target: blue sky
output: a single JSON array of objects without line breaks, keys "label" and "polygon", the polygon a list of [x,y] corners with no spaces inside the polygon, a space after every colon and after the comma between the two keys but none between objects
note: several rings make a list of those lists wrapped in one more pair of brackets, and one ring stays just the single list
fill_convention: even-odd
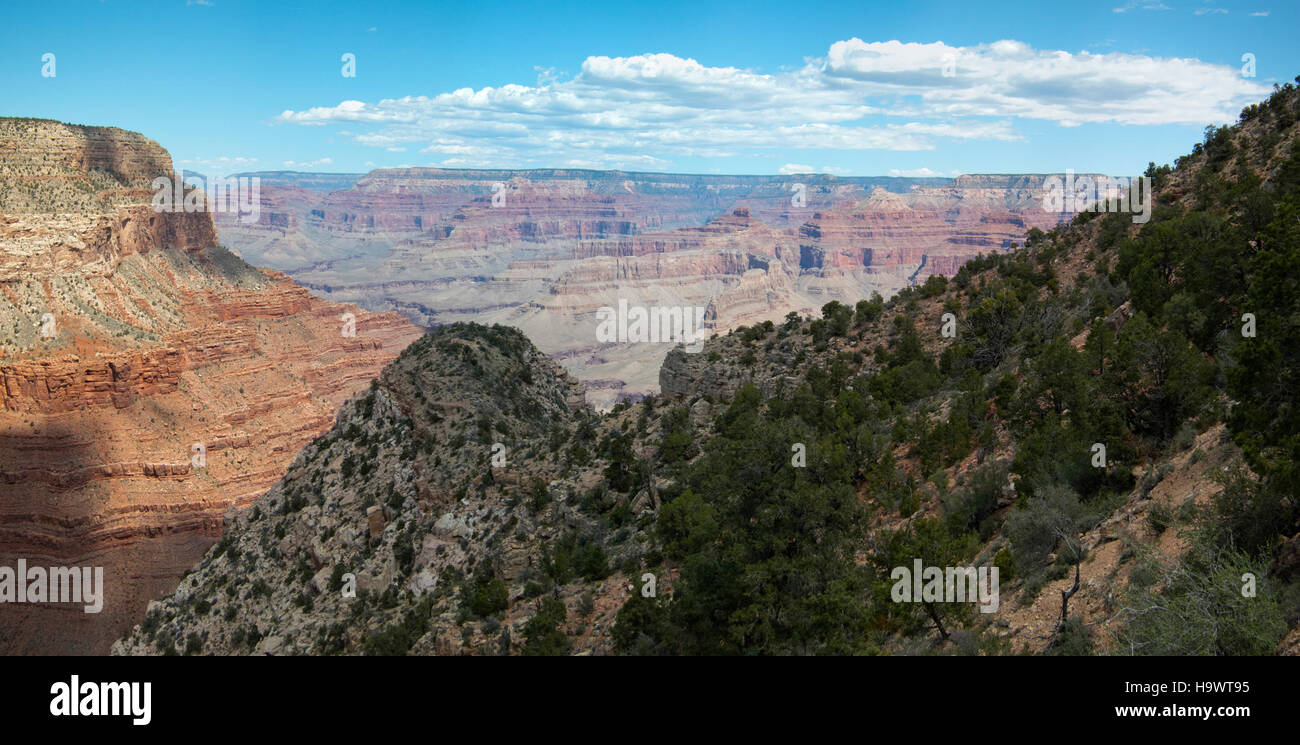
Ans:
[{"label": "blue sky", "polygon": [[[1207,123],[1221,123],[1299,73],[1300,4],[1287,0],[1108,0],[1104,2],[780,2],[667,2],[282,3],[221,0],[91,1],[12,6],[0,31],[0,115],[43,117],[137,130],[163,144],[184,167],[213,174],[250,170],[365,171],[379,166],[582,167],[709,173],[829,172],[845,175],[950,175],[954,173],[1089,171],[1128,175],[1188,151]],[[355,77],[343,76],[343,54],[356,55]],[[1242,76],[1243,54],[1255,55],[1255,77]],[[46,53],[55,55],[55,77],[41,76]]]}]

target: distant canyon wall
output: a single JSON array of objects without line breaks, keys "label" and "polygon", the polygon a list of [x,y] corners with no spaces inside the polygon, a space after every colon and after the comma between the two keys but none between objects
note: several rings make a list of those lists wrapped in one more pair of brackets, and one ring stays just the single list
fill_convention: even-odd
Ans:
[{"label": "distant canyon wall", "polygon": [[263,218],[251,225],[218,215],[222,240],[250,261],[282,269],[319,296],[354,303],[373,311],[397,311],[426,326],[466,319],[515,325],[587,383],[591,403],[602,406],[655,391],[666,345],[611,345],[595,339],[596,310],[619,303],[708,307],[712,332],[784,316],[787,312],[815,313],[830,299],[851,303],[879,292],[886,297],[933,274],[949,275],[974,256],[1010,250],[1030,227],[1051,228],[1061,217],[1041,209],[1043,176],[987,174],[942,178],[839,178],[831,176],[718,176],[553,169],[484,171],[422,168],[376,170],[339,189],[322,182],[340,177],[269,173],[263,184]]}]

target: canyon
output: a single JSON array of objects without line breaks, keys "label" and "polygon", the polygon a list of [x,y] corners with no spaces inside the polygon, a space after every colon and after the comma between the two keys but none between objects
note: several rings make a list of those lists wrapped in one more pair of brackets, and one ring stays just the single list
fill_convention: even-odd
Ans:
[{"label": "canyon", "polygon": [[322,298],[353,303],[375,312],[399,312],[424,327],[466,321],[513,325],[585,383],[589,402],[601,409],[657,391],[659,367],[672,344],[610,344],[596,339],[597,311],[624,301],[636,306],[706,307],[709,334],[796,314],[815,314],[829,300],[852,303],[879,293],[886,298],[935,274],[951,275],[970,258],[1012,250],[1031,227],[1051,229],[1063,215],[1043,211],[1041,175],[965,175],[954,178],[698,175],[572,170],[471,170],[412,168],[376,170],[364,175],[279,172],[238,174],[262,178],[261,216],[253,225],[221,213],[215,222],[224,242],[252,263],[281,270]]},{"label": "canyon", "polygon": [[54,604],[5,606],[0,617],[0,653],[100,653],[142,616],[149,601],[167,594],[221,534],[232,508],[246,507],[279,481],[304,446],[331,427],[338,409],[427,327],[469,320],[518,327],[570,375],[576,398],[601,408],[659,391],[661,363],[674,344],[617,344],[596,339],[597,311],[624,301],[632,305],[704,308],[709,334],[817,310],[827,302],[889,296],[934,274],[950,275],[971,257],[1014,249],[1030,227],[1051,228],[1061,217],[1041,210],[1040,176],[983,175],[941,179],[678,175],[571,170],[489,171],[406,169],[357,174],[259,173],[260,189],[259,220],[250,224],[227,212],[156,212],[150,205],[152,179],[172,175],[172,159],[158,144],[134,132],[29,119],[1,119],[0,129],[0,383],[0,563],[22,558],[54,564],[105,567],[105,611],[95,616]]},{"label": "canyon", "polygon": [[99,654],[142,617],[148,602],[166,593],[220,535],[226,511],[247,505],[278,481],[301,448],[332,425],[338,405],[364,386],[422,330],[397,314],[377,314],[316,298],[281,272],[253,268],[221,246],[210,212],[155,212],[150,205],[152,179],[172,174],[171,156],[143,135],[113,128],[83,127],[36,119],[0,119],[0,462],[0,564],[13,566],[17,558],[54,565],[104,567],[106,591],[103,613],[89,614],[69,605],[29,604],[0,606],[0,654]]},{"label": "canyon", "polygon": [[[1273,320],[1296,316],[1296,293],[1277,291],[1277,277],[1300,264],[1295,219],[1300,178],[1300,98],[1289,85],[1237,127],[1216,132],[1173,167],[1151,168],[1163,219],[1145,227],[1124,214],[1083,214],[1042,234],[1025,229],[1026,247],[962,264],[952,278],[892,297],[715,335],[696,353],[674,347],[660,368],[659,393],[594,413],[571,376],[516,327],[445,323],[407,347],[368,390],[344,403],[330,432],[305,448],[279,483],[229,521],[220,543],[111,650],[115,655],[963,655],[1293,655],[1300,649],[1295,582],[1300,573],[1300,537],[1292,497],[1296,436],[1287,390],[1300,360],[1233,340],[1239,308],[1264,307]],[[983,191],[987,209],[954,212],[953,196],[880,193],[808,217],[787,233],[740,204],[698,226],[578,242],[575,289],[552,285],[576,318],[592,305],[584,285],[633,286],[668,276],[776,274],[794,299],[820,283],[871,276],[910,283],[975,247],[1016,240],[1029,220],[1005,208],[1016,177],[976,177],[964,187]],[[997,578],[996,585],[918,605],[895,593],[899,573],[926,566],[973,569]],[[1190,340],[1184,308],[1210,308],[1237,302]],[[1261,164],[1228,193],[1211,177],[1235,162]],[[465,259],[482,259],[493,227],[477,218]],[[1273,325],[1263,348],[1295,351],[1295,333]],[[1239,209],[1278,215],[1268,224],[1223,221]],[[745,317],[747,306],[719,307],[718,294],[709,305],[717,316]],[[1259,240],[1257,256],[1239,263],[1243,236]],[[960,318],[955,337],[943,331],[945,312]],[[1168,261],[1173,280],[1152,269]],[[1195,247],[1170,260],[1171,246]],[[772,243],[770,256],[747,247]],[[755,292],[752,309],[772,300]]]}]

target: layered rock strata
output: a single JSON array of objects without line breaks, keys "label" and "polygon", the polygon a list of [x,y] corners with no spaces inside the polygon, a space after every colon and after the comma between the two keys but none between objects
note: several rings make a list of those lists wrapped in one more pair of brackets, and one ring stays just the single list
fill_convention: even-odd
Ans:
[{"label": "layered rock strata", "polygon": [[314,297],[284,274],[254,269],[220,246],[209,212],[155,212],[150,205],[152,178],[171,174],[171,157],[153,141],[123,130],[71,126],[49,121],[0,119],[0,565],[103,566],[106,590],[102,612],[87,615],[79,604],[0,604],[0,653],[99,653],[141,617],[149,601],[168,592],[219,535],[227,508],[248,504],[278,480],[301,447],[329,427],[339,403],[364,386],[421,330],[395,314],[374,314]]}]

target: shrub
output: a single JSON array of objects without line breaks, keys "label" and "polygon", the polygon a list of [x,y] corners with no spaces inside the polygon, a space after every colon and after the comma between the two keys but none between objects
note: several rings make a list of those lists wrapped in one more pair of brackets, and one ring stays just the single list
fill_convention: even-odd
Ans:
[{"label": "shrub", "polygon": [[527,622],[524,629],[525,639],[522,652],[526,656],[553,656],[567,654],[569,647],[568,638],[557,628],[567,618],[567,611],[563,602],[554,598],[544,598],[537,614]]},{"label": "shrub", "polygon": [[1060,539],[1062,535],[1073,536],[1076,531],[1076,522],[1082,515],[1078,495],[1067,487],[1059,485],[1051,485],[1038,490],[1025,507],[1013,513],[1006,521],[1005,530],[1013,545],[1016,574],[1027,577],[1041,567]]},{"label": "shrub", "polygon": [[[1240,552],[1220,548],[1205,540],[1197,540],[1179,563],[1157,568],[1159,583],[1144,587],[1131,587],[1125,600],[1124,621],[1117,634],[1117,649],[1124,654],[1172,656],[1210,655],[1271,655],[1288,629],[1283,613],[1263,568]],[[1244,597],[1242,576],[1248,572],[1258,578],[1254,597]]]}]

